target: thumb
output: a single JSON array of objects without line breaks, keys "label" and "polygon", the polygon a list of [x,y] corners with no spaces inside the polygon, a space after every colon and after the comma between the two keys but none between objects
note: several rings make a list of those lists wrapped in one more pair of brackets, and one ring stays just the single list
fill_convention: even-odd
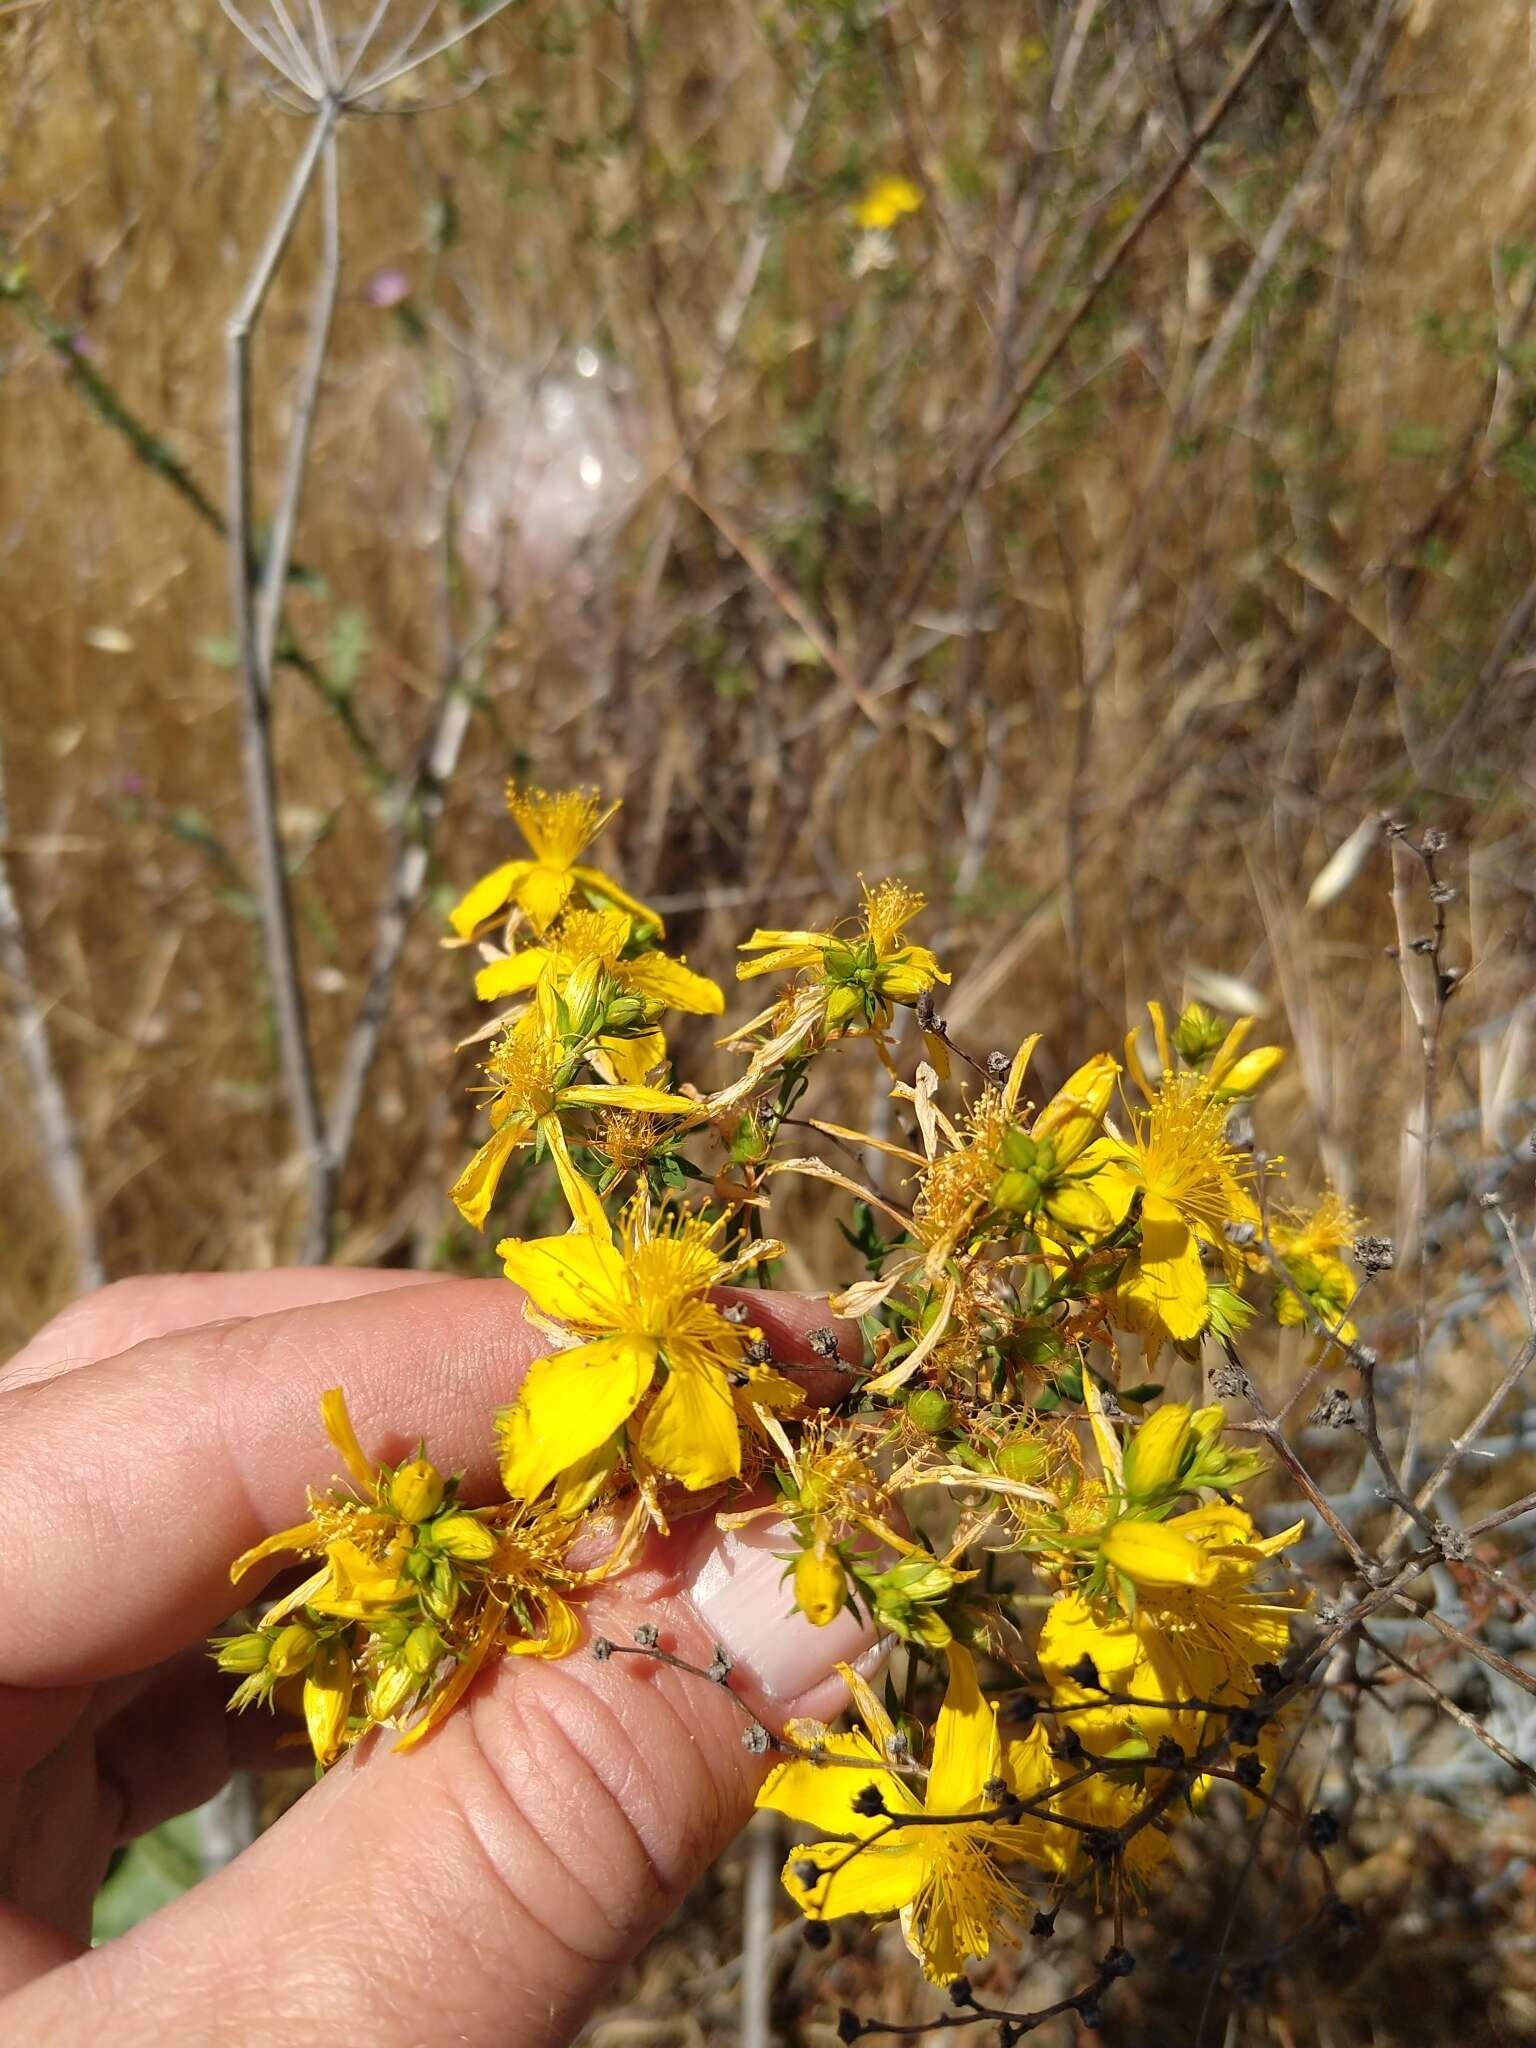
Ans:
[{"label": "thumb", "polygon": [[718,1643],[733,1658],[732,1699],[719,1686],[641,1655],[504,1660],[440,1732],[412,1754],[396,1755],[379,1743],[347,1759],[229,1869],[117,1942],[52,1972],[0,2007],[0,2040],[80,2039],[107,2025],[117,2048],[181,2039],[311,2047],[316,2038],[386,2048],[449,2040],[468,2048],[539,2048],[568,2041],[613,1980],[745,1822],[766,1765],[744,1742],[754,1714],[776,1729],[789,1713],[835,1714],[845,1697],[835,1664],[874,1655],[869,1633],[846,1612],[821,1630],[792,1613],[782,1578],[783,1525],[759,1523],[723,1536],[708,1518],[589,1604],[591,1635],[631,1647],[637,1627],[655,1627],[663,1650],[707,1666]]}]

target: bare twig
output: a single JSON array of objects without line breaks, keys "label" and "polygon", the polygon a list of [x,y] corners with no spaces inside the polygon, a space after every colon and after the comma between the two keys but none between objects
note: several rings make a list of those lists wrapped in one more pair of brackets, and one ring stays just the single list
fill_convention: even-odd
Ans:
[{"label": "bare twig", "polygon": [[39,1130],[43,1167],[71,1250],[77,1288],[83,1291],[100,1285],[105,1277],[92,1205],[69,1102],[53,1060],[46,1006],[34,983],[25,929],[10,874],[11,827],[3,761],[0,757],[0,972]]}]

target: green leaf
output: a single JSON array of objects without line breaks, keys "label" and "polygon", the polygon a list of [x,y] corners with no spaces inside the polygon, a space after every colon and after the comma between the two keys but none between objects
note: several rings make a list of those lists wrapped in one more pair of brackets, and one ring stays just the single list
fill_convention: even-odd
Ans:
[{"label": "green leaf", "polygon": [[96,1899],[92,1927],[92,1942],[95,1946],[119,1936],[185,1892],[201,1878],[202,1870],[195,1817],[185,1814],[136,1839],[116,1860]]}]

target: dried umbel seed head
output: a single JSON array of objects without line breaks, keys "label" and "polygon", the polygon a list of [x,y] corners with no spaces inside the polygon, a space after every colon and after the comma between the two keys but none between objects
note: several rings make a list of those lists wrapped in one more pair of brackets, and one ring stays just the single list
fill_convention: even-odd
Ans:
[{"label": "dried umbel seed head", "polygon": [[1322,1395],[1313,1407],[1309,1419],[1314,1426],[1331,1429],[1343,1429],[1353,1426],[1355,1419],[1353,1405],[1347,1393],[1342,1388],[1331,1388]]},{"label": "dried umbel seed head", "polygon": [[1245,1370],[1234,1361],[1225,1359],[1214,1362],[1208,1373],[1209,1392],[1218,1400],[1249,1398],[1252,1390],[1251,1383]]}]

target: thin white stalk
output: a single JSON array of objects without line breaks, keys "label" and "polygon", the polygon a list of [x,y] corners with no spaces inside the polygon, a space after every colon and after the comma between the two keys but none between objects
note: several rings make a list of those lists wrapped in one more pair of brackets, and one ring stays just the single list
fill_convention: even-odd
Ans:
[{"label": "thin white stalk", "polygon": [[286,56],[265,34],[242,16],[231,0],[217,0],[221,10],[241,35],[276,72],[307,97],[312,97],[312,91],[303,73],[295,71],[292,59]]},{"label": "thin white stalk", "polygon": [[319,69],[327,91],[335,91],[339,84],[340,75],[335,44],[326,15],[322,0],[309,0],[309,11],[316,39],[316,52]]},{"label": "thin white stalk", "polygon": [[314,98],[323,97],[324,80],[312,53],[301,37],[282,0],[268,0],[268,5],[280,32],[295,60],[305,71],[309,91]]},{"label": "thin white stalk", "polygon": [[77,1287],[82,1291],[101,1285],[105,1277],[87,1182],[69,1103],[54,1063],[47,1025],[47,1008],[33,980],[24,924],[11,883],[6,847],[11,832],[3,769],[0,761],[0,969],[6,1002],[11,1012],[16,1046],[28,1081],[32,1107],[38,1124],[44,1170],[72,1252]]},{"label": "thin white stalk", "polygon": [[400,77],[446,52],[471,35],[511,4],[511,0],[494,0],[470,21],[447,33],[420,51],[412,52],[402,60],[370,77],[358,89],[360,94],[367,95],[383,89]]},{"label": "thin white stalk", "polygon": [[[437,9],[437,0],[425,0],[410,28],[380,65],[376,78],[393,71],[397,67],[414,62],[411,53],[418,39],[425,31]],[[356,88],[356,96],[361,96],[374,89],[374,80],[370,81]]]},{"label": "thin white stalk", "polygon": [[332,1179],[313,1064],[287,877],[278,825],[268,672],[262,668],[252,563],[249,354],[251,336],[317,170],[334,133],[337,109],[329,103],[318,116],[226,334],[228,394],[228,553],[232,609],[238,640],[242,711],[242,744],[269,976],[277,1022],[285,1094],[304,1163],[308,1202],[301,1254],[304,1263],[319,1263],[324,1257],[329,1228]]},{"label": "thin white stalk", "polygon": [[257,604],[258,666],[265,691],[270,692],[278,633],[321,378],[328,349],[340,275],[340,210],[336,136],[334,130],[326,139],[321,160],[321,269],[312,312],[308,348],[301,372],[282,483],[272,521]]},{"label": "thin white stalk", "polygon": [[339,89],[343,96],[350,92],[355,76],[392,4],[392,0],[375,0],[374,8],[353,49],[351,57],[342,74]]}]

